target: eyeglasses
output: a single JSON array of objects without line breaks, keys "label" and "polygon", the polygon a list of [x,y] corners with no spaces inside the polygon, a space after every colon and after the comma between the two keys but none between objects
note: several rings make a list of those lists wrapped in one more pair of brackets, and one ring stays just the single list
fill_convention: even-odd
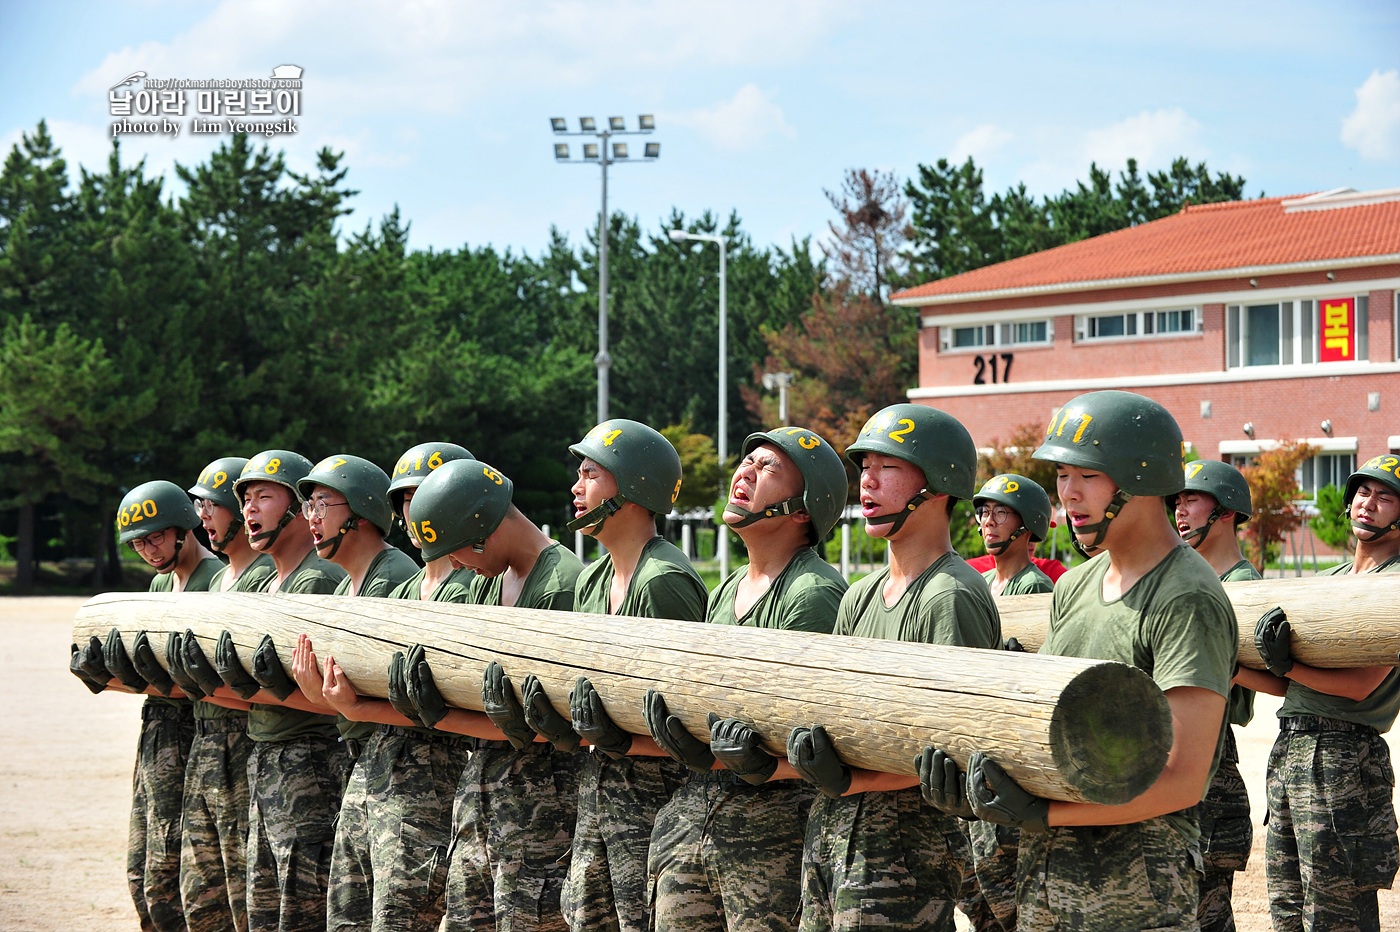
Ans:
[{"label": "eyeglasses", "polygon": [[197,498],[194,504],[197,514],[202,518],[213,517],[217,503],[210,499],[204,498]]},{"label": "eyeglasses", "polygon": [[992,506],[982,505],[975,508],[974,513],[978,524],[986,523],[989,517],[992,524],[997,525],[1005,524],[1016,513],[1011,509],[1004,506]]},{"label": "eyeglasses", "polygon": [[313,516],[319,519],[324,519],[328,508],[340,505],[348,505],[348,501],[333,502],[329,502],[323,499],[303,501],[302,508],[302,513],[307,520],[310,520]]},{"label": "eyeglasses", "polygon": [[139,553],[148,549],[158,549],[164,545],[167,535],[168,529],[163,529],[151,533],[143,537],[132,540],[130,544],[133,550]]}]

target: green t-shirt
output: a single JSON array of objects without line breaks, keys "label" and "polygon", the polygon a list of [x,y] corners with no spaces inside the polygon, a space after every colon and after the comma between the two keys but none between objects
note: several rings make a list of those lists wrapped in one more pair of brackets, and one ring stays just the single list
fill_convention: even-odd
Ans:
[{"label": "green t-shirt", "polygon": [[[1010,579],[999,595],[1005,596],[1043,593],[1053,591],[1054,583],[1035,563],[1030,563]],[[996,580],[996,569],[992,568],[981,574],[990,587]]]},{"label": "green t-shirt", "polygon": [[[1227,703],[1227,720],[1231,725],[1245,726],[1252,720],[1254,709],[1255,691],[1233,683]],[[1248,560],[1242,559],[1219,577],[1222,582],[1257,580],[1263,578]]]},{"label": "green t-shirt", "polygon": [[747,571],[746,566],[735,570],[709,597],[705,619],[708,623],[823,633],[832,632],[841,599],[847,589],[847,584],[839,572],[809,547],[800,548],[787,565],[772,581],[769,589],[758,598],[741,619],[735,616],[735,604],[739,586]]},{"label": "green t-shirt", "polygon": [[614,576],[612,557],[608,554],[583,569],[577,579],[574,608],[577,612],[695,621],[704,620],[707,590],[701,578],[681,551],[660,536],[652,538],[644,547],[618,612],[609,612],[609,592]]},{"label": "green t-shirt", "polygon": [[[1334,719],[1371,727],[1383,734],[1391,728],[1400,710],[1400,667],[1390,671],[1375,689],[1364,699],[1359,701],[1319,692],[1292,680],[1288,681],[1284,701],[1278,712],[1279,719],[1308,715]],[[1373,573],[1389,573],[1400,572],[1400,555],[1386,561],[1368,572]],[[1343,575],[1349,573],[1354,561],[1349,560],[1335,567],[1320,571],[1318,575]]]},{"label": "green t-shirt", "polygon": [[[1107,603],[1102,596],[1103,579],[1111,562],[1105,554],[1069,570],[1057,583],[1053,593],[1049,631],[1040,653],[1129,663],[1145,671],[1163,691],[1177,687],[1205,688],[1227,698],[1238,654],[1238,638],[1234,612],[1216,574],[1207,561],[1183,542],[1175,547],[1119,598]],[[1191,845],[1199,841],[1199,828],[1192,808],[1165,816]],[[1223,748],[1225,732],[1223,719],[1210,769],[1212,776]]]},{"label": "green t-shirt", "polygon": [[[310,712],[277,705],[254,703],[249,712],[248,733],[250,738],[259,741],[282,741],[311,736],[338,737],[335,716]],[[332,594],[346,574],[339,566],[320,557],[313,547],[279,587],[278,592],[290,594]],[[241,658],[246,666],[252,659],[248,658]]]},{"label": "green t-shirt", "polygon": [[[579,577],[583,570],[583,564],[571,550],[556,542],[549,545],[539,554],[531,570],[523,582],[515,607],[547,610],[572,611],[575,603],[575,592]],[[467,600],[470,604],[499,606],[501,602],[503,576],[489,577],[478,575],[471,582]]]},{"label": "green t-shirt", "polygon": [[[233,583],[227,591],[234,592],[246,591],[253,592],[264,591],[276,575],[276,566],[269,554],[258,554],[256,558]],[[231,567],[226,566],[211,584],[210,591],[221,591]]]},{"label": "green t-shirt", "polygon": [[[216,558],[203,558],[197,565],[187,581],[183,591],[188,592],[209,591],[211,584],[223,570],[224,564]],[[148,696],[145,704],[175,708],[187,708],[192,706],[195,718],[214,717],[201,714],[202,708],[217,709],[218,707],[202,702],[195,702],[187,698],[168,698],[161,696]],[[174,591],[175,572],[159,573],[151,579],[148,592],[169,593]],[[157,645],[153,643],[153,649],[164,650],[165,644]]]},{"label": "green t-shirt", "polygon": [[[368,568],[356,597],[388,598],[397,587],[416,574],[419,568],[409,556],[391,545],[378,552]],[[379,729],[377,723],[350,721],[342,715],[336,715],[337,726],[344,739],[365,742]],[[352,578],[347,574],[338,584],[333,594],[351,596]]]},{"label": "green t-shirt", "polygon": [[891,571],[888,566],[853,584],[840,603],[834,634],[1000,650],[1002,639],[999,613],[984,580],[957,553],[947,553],[940,557],[911,583],[893,606],[885,606],[882,591]]},{"label": "green t-shirt", "polygon": [[[430,594],[427,601],[455,603],[464,603],[469,601],[468,597],[470,584],[475,577],[475,572],[466,568],[454,569]],[[388,597],[403,600],[420,600],[422,583],[427,571],[426,566],[395,587]]]}]

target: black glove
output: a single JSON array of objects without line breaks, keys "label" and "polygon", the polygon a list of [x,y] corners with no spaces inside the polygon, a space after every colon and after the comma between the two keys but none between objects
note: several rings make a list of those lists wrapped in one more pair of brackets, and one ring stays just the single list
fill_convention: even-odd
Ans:
[{"label": "black glove", "polygon": [[206,696],[213,695],[215,690],[224,684],[219,672],[212,666],[192,630],[187,629],[181,642],[181,659],[183,668],[188,676],[193,679]]},{"label": "black glove", "polygon": [[183,663],[182,648],[183,636],[178,632],[169,632],[165,650],[167,668],[171,678],[191,700],[198,701],[204,698],[206,693],[193,678],[188,675]]},{"label": "black glove", "polygon": [[488,717],[505,735],[507,739],[518,751],[533,743],[536,734],[527,721],[522,706],[515,696],[513,687],[500,664],[492,660],[485,670],[482,693],[485,711]]},{"label": "black glove", "polygon": [[617,726],[607,712],[599,694],[587,678],[579,676],[570,695],[570,707],[573,729],[583,739],[613,759],[619,759],[627,754],[633,742],[633,735]]},{"label": "black glove", "polygon": [[708,718],[711,729],[710,749],[715,758],[727,769],[748,783],[759,786],[771,779],[777,768],[778,759],[762,749],[760,736],[750,725],[738,719],[723,719],[711,712]]},{"label": "black glove", "polygon": [[1019,652],[1025,652],[1024,648],[1017,638],[1013,636],[1007,639],[1004,645],[1004,649],[1008,651]]},{"label": "black glove", "polygon": [[92,677],[82,668],[81,663],[82,652],[76,643],[72,643],[70,655],[70,672],[82,681],[87,688],[94,694],[99,693],[105,689],[108,684],[104,681],[100,681]]},{"label": "black glove", "polygon": [[104,660],[102,641],[95,636],[90,636],[88,644],[79,650],[78,665],[94,683],[100,683],[105,687],[114,676],[109,672]]},{"label": "black glove", "polygon": [[799,726],[790,733],[787,745],[789,763],[803,778],[817,786],[828,797],[839,798],[850,788],[852,777],[851,770],[841,762],[823,726],[815,725],[809,728]]},{"label": "black glove", "polygon": [[134,692],[144,692],[148,685],[147,681],[137,672],[123,643],[119,629],[113,627],[109,633],[103,652],[104,664],[114,677],[126,687]]},{"label": "black glove", "polygon": [[967,781],[961,769],[953,758],[941,750],[927,747],[913,759],[919,776],[922,795],[926,803],[948,814],[971,820],[978,818],[967,798]]},{"label": "black glove", "polygon": [[410,698],[406,670],[406,657],[403,651],[396,651],[392,656],[388,669],[387,698],[394,709],[415,725],[422,726],[423,720]]},{"label": "black glove", "polygon": [[967,785],[967,797],[978,818],[1000,825],[1018,827],[1027,831],[1042,832],[1048,830],[1049,801],[1031,794],[1018,785],[997,763],[978,750],[969,757]]},{"label": "black glove", "polygon": [[279,658],[272,637],[265,634],[254,652],[251,672],[253,677],[261,686],[269,691],[280,701],[284,701],[297,687],[288,675]]},{"label": "black glove", "polygon": [[1291,656],[1291,626],[1283,610],[1279,607],[1274,607],[1262,615],[1256,624],[1254,636],[1255,646],[1269,673],[1282,678],[1294,668],[1294,661]]},{"label": "black glove", "polygon": [[551,742],[558,750],[566,752],[576,751],[580,743],[578,734],[574,732],[571,721],[558,713],[547,696],[541,683],[535,675],[529,673],[524,680],[522,694],[525,719],[533,730]]},{"label": "black glove", "polygon": [[444,698],[436,685],[430,668],[425,659],[425,652],[421,645],[414,645],[405,657],[408,695],[421,720],[425,726],[434,727],[447,715],[448,709]]},{"label": "black glove", "polygon": [[134,640],[131,657],[131,661],[137,673],[163,696],[169,698],[176,684],[169,674],[157,661],[146,630],[141,630]]},{"label": "black glove", "polygon": [[705,772],[713,769],[715,758],[707,744],[698,740],[690,734],[678,717],[669,714],[663,695],[652,688],[646,694],[644,706],[644,717],[653,739],[671,757],[694,771]]},{"label": "black glove", "polygon": [[260,684],[249,674],[240,661],[231,633],[224,629],[216,645],[215,666],[223,682],[237,695],[244,700],[250,700],[261,688]]}]

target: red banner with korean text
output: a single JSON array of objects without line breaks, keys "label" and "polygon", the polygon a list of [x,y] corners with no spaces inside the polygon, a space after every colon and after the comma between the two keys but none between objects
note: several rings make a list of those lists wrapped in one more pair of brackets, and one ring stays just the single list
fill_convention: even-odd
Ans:
[{"label": "red banner with korean text", "polygon": [[1319,354],[1319,362],[1355,361],[1356,357],[1355,332],[1355,298],[1322,299],[1319,303],[1321,336]]}]

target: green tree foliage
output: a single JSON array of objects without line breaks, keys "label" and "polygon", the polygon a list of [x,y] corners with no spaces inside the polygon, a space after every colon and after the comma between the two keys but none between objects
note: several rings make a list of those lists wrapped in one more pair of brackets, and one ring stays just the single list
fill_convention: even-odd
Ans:
[{"label": "green tree foliage", "polygon": [[1350,522],[1344,512],[1343,490],[1334,485],[1329,484],[1317,489],[1315,500],[1317,514],[1311,517],[1310,524],[1318,539],[1324,543],[1345,553],[1350,552]]},{"label": "green tree foliage", "polygon": [[1297,471],[1302,462],[1316,455],[1320,448],[1301,441],[1286,441],[1275,448],[1260,452],[1253,463],[1240,469],[1250,487],[1254,513],[1244,527],[1245,554],[1261,573],[1270,561],[1278,557],[1281,543],[1286,535],[1301,524],[1304,514],[1299,504],[1302,494],[1296,479]]}]

